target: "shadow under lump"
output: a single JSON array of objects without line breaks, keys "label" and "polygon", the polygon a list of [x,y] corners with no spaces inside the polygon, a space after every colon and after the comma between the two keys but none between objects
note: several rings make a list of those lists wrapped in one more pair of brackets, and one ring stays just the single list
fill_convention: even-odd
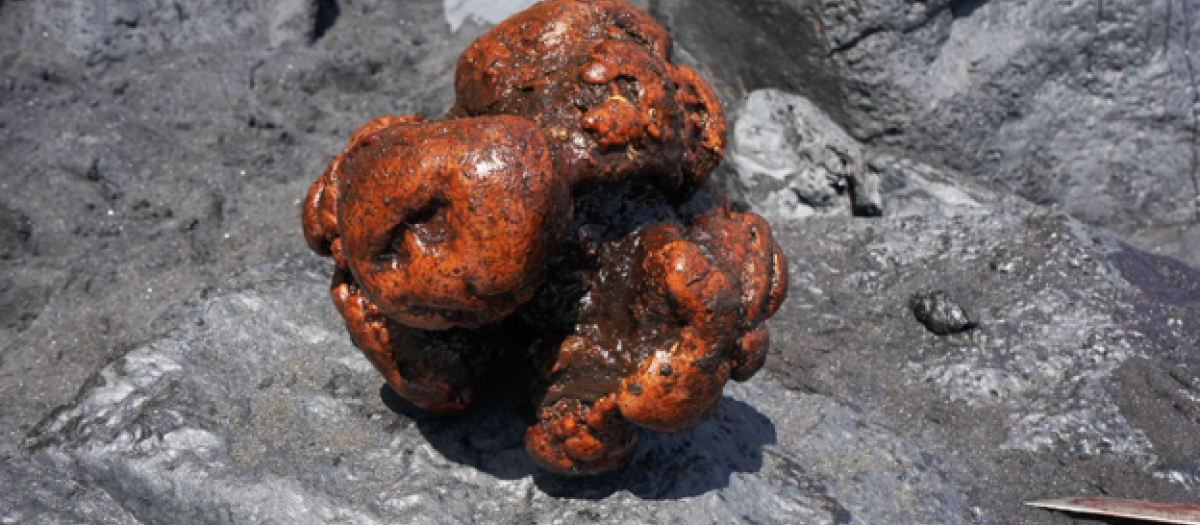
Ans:
[{"label": "shadow under lump", "polygon": [[446,458],[504,480],[532,478],[538,489],[551,496],[575,499],[600,500],[624,490],[644,500],[663,500],[693,497],[726,488],[735,473],[758,473],[763,467],[763,447],[777,443],[776,427],[769,418],[747,403],[724,395],[715,414],[705,423],[689,431],[672,434],[641,431],[638,450],[628,464],[614,471],[587,478],[568,477],[540,470],[525,453],[522,440],[530,415],[517,403],[523,400],[516,389],[482,402],[464,415],[452,418],[431,415],[406,401],[385,385],[380,390],[381,399],[390,410],[412,421],[429,444]]}]

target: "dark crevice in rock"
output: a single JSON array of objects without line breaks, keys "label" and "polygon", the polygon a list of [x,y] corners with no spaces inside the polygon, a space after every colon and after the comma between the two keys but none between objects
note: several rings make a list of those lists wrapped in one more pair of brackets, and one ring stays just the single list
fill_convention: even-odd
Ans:
[{"label": "dark crevice in rock", "polygon": [[1173,12],[1174,0],[1167,0],[1166,7],[1166,22],[1164,28],[1163,53],[1169,58],[1170,46],[1171,26],[1173,18]]},{"label": "dark crevice in rock", "polygon": [[1102,43],[1101,26],[1104,15],[1104,5],[1103,0],[1095,0],[1095,18],[1093,24],[1093,39],[1085,49],[1086,66],[1085,71],[1090,75],[1094,75],[1094,61],[1097,54],[1096,48]]},{"label": "dark crevice in rock", "polygon": [[905,28],[902,33],[910,34],[923,29],[936,22],[944,15],[948,13],[956,21],[962,20],[970,17],[980,8],[989,2],[989,0],[955,0],[931,11],[919,22],[915,25]]},{"label": "dark crevice in rock", "polygon": [[988,3],[989,0],[964,0],[956,2],[952,2],[948,7],[956,20],[969,17],[979,8]]},{"label": "dark crevice in rock", "polygon": [[312,32],[310,36],[310,44],[315,43],[325,36],[327,31],[333,27],[340,15],[340,8],[337,0],[315,0],[316,10]]},{"label": "dark crevice in rock", "polygon": [[256,77],[260,69],[266,64],[266,60],[260,60],[251,67],[249,77],[249,88],[251,91],[255,90],[257,86],[257,82]]},{"label": "dark crevice in rock", "polygon": [[870,27],[860,33],[853,38],[831,49],[829,53],[831,56],[843,53],[854,48],[860,43],[870,37],[886,31],[886,29],[882,27]]},{"label": "dark crevice in rock", "polygon": [[135,16],[128,18],[119,15],[114,21],[114,24],[119,27],[125,29],[137,29],[141,24],[140,17]]}]

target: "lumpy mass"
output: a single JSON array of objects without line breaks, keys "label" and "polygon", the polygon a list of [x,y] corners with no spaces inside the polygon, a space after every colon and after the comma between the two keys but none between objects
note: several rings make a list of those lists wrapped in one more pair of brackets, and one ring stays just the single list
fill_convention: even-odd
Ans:
[{"label": "lumpy mass", "polygon": [[787,297],[787,263],[764,218],[735,211],[709,176],[722,158],[726,122],[716,95],[696,71],[672,63],[670,34],[648,14],[620,0],[550,0],[512,16],[472,43],[459,58],[455,78],[455,105],[438,121],[412,115],[375,117],[360,128],[312,185],[304,202],[303,231],[310,249],[335,261],[331,294],[354,342],[395,392],[422,410],[447,415],[463,412],[501,380],[525,384],[535,411],[525,435],[525,449],[540,467],[560,474],[589,475],[613,469],[628,461],[637,445],[637,427],[660,432],[681,432],[702,423],[715,411],[727,380],[746,381],[762,367],[770,344],[766,321]]}]

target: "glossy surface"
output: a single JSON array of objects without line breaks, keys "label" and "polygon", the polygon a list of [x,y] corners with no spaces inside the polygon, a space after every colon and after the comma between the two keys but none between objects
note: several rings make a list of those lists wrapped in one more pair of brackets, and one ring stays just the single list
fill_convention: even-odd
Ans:
[{"label": "glossy surface", "polygon": [[694,70],[670,64],[671,40],[665,29],[645,13],[625,2],[612,0],[557,0],[542,2],[498,25],[469,46],[459,59],[455,81],[457,95],[455,113],[468,115],[509,114],[529,118],[543,128],[556,153],[557,169],[574,182],[613,182],[636,178],[648,180],[667,189],[690,191],[704,181],[720,160],[726,123],[715,94]]},{"label": "glossy surface", "polygon": [[[531,297],[552,254],[557,250],[571,213],[567,185],[552,173],[549,152],[539,130],[526,120],[501,116],[430,122],[385,117],[368,123],[327,171],[323,201],[332,200],[337,212],[313,213],[318,244],[335,229],[339,240],[329,243],[339,266],[348,269],[385,316],[411,326],[438,331],[458,326],[475,327],[503,319]],[[320,208],[311,196],[306,209]],[[380,122],[394,121],[392,126],[379,127]]]},{"label": "glossy surface", "polygon": [[595,474],[624,465],[637,447],[636,426],[672,433],[695,427],[715,413],[728,379],[747,380],[763,365],[770,343],[764,321],[780,307],[787,289],[787,265],[765,219],[731,211],[723,194],[707,177],[721,159],[725,119],[710,89],[694,71],[670,64],[670,38],[662,27],[628,3],[611,0],[558,0],[543,2],[505,21],[470,46],[459,61],[456,79],[457,105],[443,121],[428,121],[416,116],[381,116],[363,125],[313,185],[303,206],[304,234],[311,249],[336,261],[332,297],[358,347],[399,395],[425,410],[448,415],[468,409],[492,374],[531,386],[537,421],[526,430],[525,449],[546,470],[569,475]]},{"label": "glossy surface", "polygon": [[563,473],[584,474],[607,470],[613,457],[626,455],[636,426],[669,433],[690,429],[708,419],[717,408],[724,385],[731,378],[742,381],[752,376],[764,363],[769,342],[763,321],[777,310],[786,296],[787,266],[765,222],[757,216],[733,213],[722,207],[691,218],[690,228],[659,222],[620,238],[601,243],[598,271],[584,273],[589,289],[579,300],[577,316],[564,339],[551,341],[538,352],[542,385],[538,391],[541,420],[526,433],[526,449],[542,467]]}]

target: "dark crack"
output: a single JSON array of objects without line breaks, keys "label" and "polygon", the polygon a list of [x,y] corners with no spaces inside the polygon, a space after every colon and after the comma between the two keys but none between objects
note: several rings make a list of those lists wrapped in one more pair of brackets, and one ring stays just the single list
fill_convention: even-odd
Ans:
[{"label": "dark crack", "polygon": [[1173,10],[1174,0],[1167,0],[1166,5],[1167,10],[1166,15],[1166,22],[1164,34],[1163,48],[1164,56],[1166,56],[1168,60],[1168,64],[1170,64],[1169,56],[1170,50],[1170,41],[1171,27],[1173,16]]},{"label": "dark crack", "polygon": [[977,10],[984,5],[988,3],[989,0],[959,0],[961,1],[952,2],[946,7],[949,8],[956,19],[960,19],[969,17]]},{"label": "dark crack", "polygon": [[863,41],[870,37],[880,33],[887,32],[886,28],[875,26],[866,29],[851,39],[833,48],[829,52],[830,55],[836,55],[853,49]]},{"label": "dark crack", "polygon": [[1087,45],[1084,50],[1085,68],[1088,74],[1089,78],[1094,78],[1094,65],[1096,54],[1096,49],[1101,41],[1101,23],[1103,19],[1104,7],[1103,0],[1095,0],[1095,14],[1092,31],[1093,35],[1092,39]]},{"label": "dark crack", "polygon": [[313,27],[310,37],[310,44],[313,44],[323,38],[327,31],[333,27],[340,15],[340,8],[337,0],[314,0],[316,8]]},{"label": "dark crack", "polygon": [[257,82],[256,77],[259,70],[266,64],[266,60],[260,60],[251,67],[249,74],[249,90],[254,91],[257,86]]}]

